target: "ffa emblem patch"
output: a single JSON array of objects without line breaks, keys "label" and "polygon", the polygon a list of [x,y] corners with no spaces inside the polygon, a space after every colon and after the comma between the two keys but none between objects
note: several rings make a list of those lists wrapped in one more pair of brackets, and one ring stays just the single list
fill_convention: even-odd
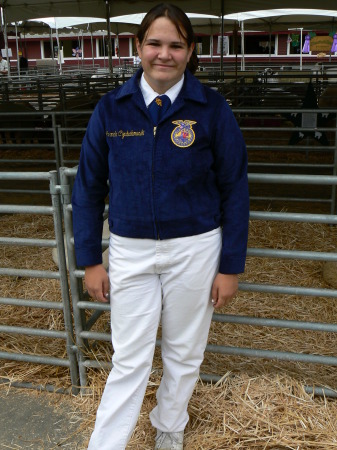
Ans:
[{"label": "ffa emblem patch", "polygon": [[155,100],[155,101],[158,106],[162,107],[162,101],[158,96]]},{"label": "ffa emblem patch", "polygon": [[177,146],[181,148],[185,148],[191,146],[195,139],[195,133],[193,129],[192,130],[192,126],[198,122],[187,120],[179,120],[171,122],[177,125],[172,132],[171,137],[172,142]]}]

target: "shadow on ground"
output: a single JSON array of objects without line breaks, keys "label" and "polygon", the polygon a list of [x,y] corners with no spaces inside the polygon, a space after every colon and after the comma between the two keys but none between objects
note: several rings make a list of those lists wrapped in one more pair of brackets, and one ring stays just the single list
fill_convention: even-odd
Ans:
[{"label": "shadow on ground", "polygon": [[59,449],[84,450],[87,448],[88,434],[88,430],[82,430],[81,425],[83,422],[80,412],[76,412],[70,396],[66,396],[61,394],[53,394],[46,392],[38,392],[25,389],[2,387],[0,391],[0,449],[13,449],[18,450],[25,449],[44,450]]}]

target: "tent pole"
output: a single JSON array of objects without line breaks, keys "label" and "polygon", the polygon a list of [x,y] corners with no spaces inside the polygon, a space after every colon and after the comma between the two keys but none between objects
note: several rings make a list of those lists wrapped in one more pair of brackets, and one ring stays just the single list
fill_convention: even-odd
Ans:
[{"label": "tent pole", "polygon": [[59,71],[62,76],[62,55],[60,45],[58,30],[56,22],[56,18],[55,21],[55,27],[56,37],[58,48],[58,52],[59,70]]},{"label": "tent pole", "polygon": [[[93,39],[93,35],[92,24],[90,24],[91,41],[91,46],[92,58],[93,70],[95,66],[94,52]],[[82,49],[82,55],[83,53],[83,47]]]},{"label": "tent pole", "polygon": [[17,72],[20,79],[20,69],[19,56],[19,52],[18,37],[17,22],[15,22],[15,31],[16,43],[17,59]]},{"label": "tent pole", "polygon": [[302,53],[303,37],[303,28],[300,28],[300,71],[302,71],[302,61],[303,61],[302,57]]},{"label": "tent pole", "polygon": [[238,102],[237,97],[237,92],[238,72],[238,22],[236,21],[234,22],[233,39],[233,43],[235,55],[235,89],[234,102],[234,106],[237,106]]},{"label": "tent pole", "polygon": [[241,71],[245,71],[245,57],[244,36],[244,19],[241,23]]},{"label": "tent pole", "polygon": [[53,61],[54,59],[54,49],[53,34],[52,28],[50,26],[50,37],[51,53],[51,57]]},{"label": "tent pole", "polygon": [[213,48],[214,44],[213,38],[214,40],[214,36],[212,33],[210,41],[210,51],[211,59],[211,63],[213,63],[213,50],[214,52]]},{"label": "tent pole", "polygon": [[115,45],[118,55],[119,66],[121,66],[120,50],[119,45],[119,38],[118,23],[116,23],[116,43]]},{"label": "tent pole", "polygon": [[271,63],[271,44],[272,28],[271,21],[269,21],[269,63]]},{"label": "tent pole", "polygon": [[106,56],[105,49],[106,51],[105,44],[105,38],[103,33],[102,37],[103,47],[103,66],[105,69],[106,63]]},{"label": "tent pole", "polygon": [[105,0],[106,8],[106,15],[107,27],[108,47],[108,57],[109,69],[109,73],[112,74],[113,73],[112,62],[112,53],[111,34],[110,14],[110,0]]},{"label": "tent pole", "polygon": [[82,49],[81,54],[81,66],[83,69],[84,65],[84,34],[82,29],[81,32],[81,51]]},{"label": "tent pole", "polygon": [[6,10],[4,6],[2,9],[3,31],[5,44],[5,46],[6,55],[8,66],[8,77],[10,77],[10,59],[8,55],[8,44],[7,27]]},{"label": "tent pole", "polygon": [[224,45],[223,41],[224,35],[224,0],[221,0],[221,44],[220,49],[221,47],[220,64],[220,69],[221,77],[222,81],[224,77],[223,71],[223,67],[224,59],[223,61],[224,53]]}]

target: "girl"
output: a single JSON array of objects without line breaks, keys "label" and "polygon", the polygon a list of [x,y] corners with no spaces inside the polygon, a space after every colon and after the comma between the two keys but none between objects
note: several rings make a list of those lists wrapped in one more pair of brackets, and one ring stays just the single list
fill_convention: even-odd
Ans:
[{"label": "girl", "polygon": [[[89,450],[124,450],[137,422],[151,369],[158,327],[161,320],[163,375],[157,394],[157,404],[149,417],[157,431],[155,449],[183,449],[184,429],[188,421],[187,407],[199,374],[214,308],[224,307],[236,294],[238,287],[238,274],[244,270],[247,241],[249,213],[246,148],[235,118],[223,97],[200,83],[192,74],[196,70],[197,59],[194,50],[194,35],[190,21],[181,9],[169,4],[160,4],[149,11],[141,24],[136,43],[142,66],[132,79],[104,96],[95,109],[85,135],[72,199],[76,256],[78,265],[85,267],[85,283],[89,293],[95,300],[106,301],[110,293],[113,364],[97,413],[95,428],[89,444]],[[104,202],[109,194],[109,225],[111,233],[109,251],[109,278],[101,262],[101,242]]]}]

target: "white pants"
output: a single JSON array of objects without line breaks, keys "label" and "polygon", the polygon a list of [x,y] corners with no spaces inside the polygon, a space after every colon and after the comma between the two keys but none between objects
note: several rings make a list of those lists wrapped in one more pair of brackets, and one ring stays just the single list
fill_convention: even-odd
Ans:
[{"label": "white pants", "polygon": [[150,414],[152,425],[159,430],[167,432],[176,432],[184,430],[188,419],[187,407],[199,374],[199,369],[203,358],[213,311],[211,300],[211,289],[214,278],[217,273],[221,248],[221,233],[219,228],[210,232],[196,236],[158,241],[146,239],[132,239],[111,235],[110,242],[109,269],[110,286],[112,343],[114,348],[113,367],[109,375],[97,414],[95,428],[89,444],[89,450],[124,450],[137,422],[151,370],[157,332],[160,319],[162,323],[162,348],[163,376],[157,392],[157,405]]}]

